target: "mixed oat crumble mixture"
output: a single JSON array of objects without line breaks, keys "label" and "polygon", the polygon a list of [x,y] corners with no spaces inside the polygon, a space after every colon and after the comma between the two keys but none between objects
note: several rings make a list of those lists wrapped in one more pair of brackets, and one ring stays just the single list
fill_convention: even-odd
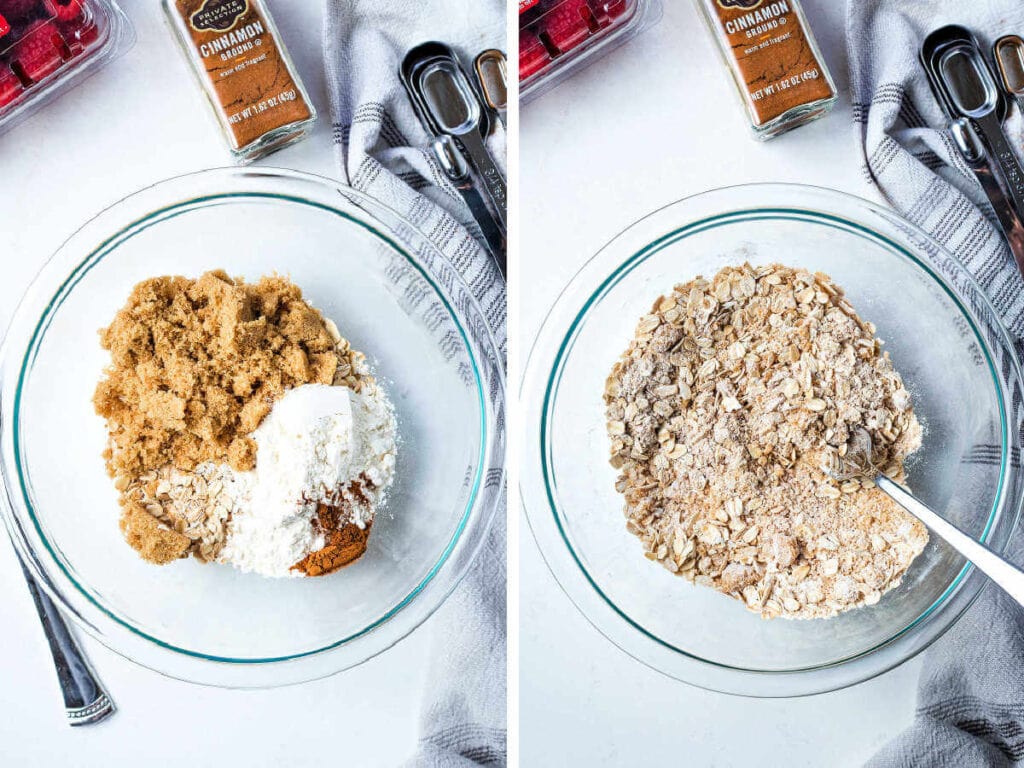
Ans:
[{"label": "mixed oat crumble mixture", "polygon": [[861,318],[828,275],[777,265],[724,268],[710,280],[698,277],[658,299],[607,379],[604,396],[613,467],[619,472],[616,489],[624,495],[628,529],[642,541],[646,557],[688,580],[727,593],[766,618],[827,618],[862,605],[872,605],[898,584],[929,538],[923,525],[866,480],[833,481],[822,470],[823,463],[844,455],[853,430],[864,427],[873,439],[875,464],[898,482],[904,480],[904,460],[921,445],[922,429],[913,411],[911,397],[875,335],[875,327]]}]

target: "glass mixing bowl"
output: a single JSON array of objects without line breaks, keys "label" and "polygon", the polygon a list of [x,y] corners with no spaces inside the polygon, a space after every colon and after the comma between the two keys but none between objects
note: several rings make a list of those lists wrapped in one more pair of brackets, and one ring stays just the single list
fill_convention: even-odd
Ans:
[{"label": "glass mixing bowl", "polygon": [[918,496],[939,512],[998,551],[1003,549],[1019,515],[1022,494],[1019,466],[1021,375],[1012,346],[986,297],[952,255],[911,224],[878,205],[830,190],[787,185],[757,185],[717,190],[671,205],[636,223],[600,251],[570,283],[547,318],[529,360],[522,395],[526,419],[521,488],[530,525],[549,567],[570,598],[597,628],[630,655],[677,679],[719,691],[758,696],[792,696],[832,690],[876,676],[920,652],[950,627],[975,599],[986,580],[935,536],[901,583],[875,606],[857,609],[827,621],[762,620],[731,598],[689,583],[643,558],[640,542],[625,530],[622,497],[615,492],[602,399],[605,379],[634,334],[635,324],[661,294],[699,274],[710,277],[727,264],[776,262],[828,273],[843,287],[861,316],[874,323],[914,399],[915,408],[926,429],[923,447],[908,464],[908,481]]},{"label": "glass mixing bowl", "polygon": [[[477,552],[501,498],[504,458],[502,363],[482,312],[453,269],[415,228],[372,199],[320,177],[263,168],[209,171],[164,182],[125,199],[84,226],[50,259],[18,308],[2,348],[0,446],[5,487],[5,522],[34,575],[75,622],[119,654],[163,673],[190,681],[227,686],[267,686],[313,679],[355,665],[391,646],[423,622],[448,596]],[[273,272],[289,276],[368,360],[395,404],[399,427],[397,470],[388,505],[378,514],[365,556],[351,566],[324,578],[273,580],[189,559],[158,568],[144,562],[121,540],[116,494],[101,457],[107,434],[90,401],[109,355],[99,347],[97,330],[109,323],[137,281],[166,273],[196,276],[214,267],[251,280]]]}]

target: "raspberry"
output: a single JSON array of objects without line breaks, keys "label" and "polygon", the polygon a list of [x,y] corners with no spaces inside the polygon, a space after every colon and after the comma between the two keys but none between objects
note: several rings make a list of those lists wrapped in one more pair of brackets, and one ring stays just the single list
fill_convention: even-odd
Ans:
[{"label": "raspberry", "polygon": [[44,6],[48,15],[60,22],[66,22],[74,20],[83,15],[83,7],[78,0],[43,0]]},{"label": "raspberry", "polygon": [[38,0],[0,0],[0,13],[10,20],[15,21],[21,20],[27,17],[37,10],[39,4]]},{"label": "raspberry", "polygon": [[550,62],[550,57],[543,43],[533,34],[526,30],[521,30],[519,38],[519,73],[520,79],[524,80],[544,68]]},{"label": "raspberry", "polygon": [[7,66],[0,64],[0,109],[15,100],[22,91],[22,87],[18,78]]},{"label": "raspberry", "polygon": [[68,21],[59,23],[58,27],[73,55],[80,55],[84,49],[92,45],[99,37],[100,30],[94,20],[87,14],[82,14]]},{"label": "raspberry", "polygon": [[566,53],[579,45],[587,39],[592,31],[597,31],[599,27],[598,23],[586,0],[567,0],[544,16],[543,20],[544,30],[541,35],[553,56]]},{"label": "raspberry", "polygon": [[601,27],[608,25],[627,12],[628,8],[627,0],[598,0],[592,3],[592,5],[596,19]]},{"label": "raspberry", "polygon": [[10,32],[11,28],[10,24],[4,16],[0,14],[0,39],[6,35]]},{"label": "raspberry", "polygon": [[605,5],[605,10],[608,15],[614,18],[623,15],[629,10],[627,0],[609,0]]},{"label": "raspberry", "polygon": [[39,82],[60,68],[64,60],[71,57],[71,52],[53,22],[45,22],[34,27],[13,47],[11,67],[22,83],[26,87]]}]

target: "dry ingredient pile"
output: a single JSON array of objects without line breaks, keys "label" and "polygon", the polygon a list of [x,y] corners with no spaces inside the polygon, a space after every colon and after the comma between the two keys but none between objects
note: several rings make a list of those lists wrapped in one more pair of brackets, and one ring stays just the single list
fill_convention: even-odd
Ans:
[{"label": "dry ingredient pile", "polygon": [[283,277],[265,277],[253,285],[214,270],[196,279],[159,277],[140,282],[108,328],[101,331],[101,342],[113,360],[93,395],[96,412],[105,419],[110,440],[104,456],[120,496],[122,531],[127,542],[146,560],[161,565],[190,555],[204,562],[215,561],[267,576],[319,576],[356,561],[365,551],[374,516],[394,475],[396,427],[392,404],[370,373],[363,355],[352,349],[333,323],[302,299],[302,290]]},{"label": "dry ingredient pile", "polygon": [[899,482],[904,480],[903,460],[920,446],[922,433],[909,395],[870,323],[862,320],[829,276],[777,265],[747,266],[725,268],[710,280],[699,277],[660,298],[638,324],[635,337],[608,377],[604,397],[618,490],[625,495],[627,528],[641,539],[647,557],[691,581],[727,593],[766,618],[826,618],[861,605],[872,605],[897,584],[928,540],[926,528],[865,479],[837,483],[822,472],[823,461],[845,454],[853,430],[863,426],[873,438],[875,464]]}]

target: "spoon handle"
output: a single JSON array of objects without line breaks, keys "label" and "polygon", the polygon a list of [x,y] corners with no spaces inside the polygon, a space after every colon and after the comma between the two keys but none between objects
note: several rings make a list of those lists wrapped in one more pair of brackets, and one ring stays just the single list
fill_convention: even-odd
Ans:
[{"label": "spoon handle", "polygon": [[1008,140],[994,111],[975,120],[988,146],[993,162],[999,169],[1007,189],[1007,194],[1018,217],[1024,218],[1024,172]]},{"label": "spoon handle", "polygon": [[478,174],[492,203],[497,220],[503,232],[506,231],[507,186],[504,177],[494,161],[478,130],[474,129],[456,137],[462,144]]},{"label": "spoon handle", "polygon": [[97,723],[109,717],[115,710],[113,703],[97,680],[66,623],[56,607],[32,576],[18,554],[19,560],[50,648],[64,700],[67,719],[70,726],[82,726]]},{"label": "spoon handle", "polygon": [[480,228],[485,240],[486,247],[495,261],[503,279],[507,279],[507,242],[498,222],[471,178],[467,161],[453,138],[447,135],[441,135],[432,144],[435,156],[449,180],[462,197]]},{"label": "spoon handle", "polygon": [[1019,270],[1024,276],[1024,223],[1001,186],[994,172],[986,150],[972,122],[962,117],[951,122],[950,131],[961,154],[982,187],[996,215],[999,226],[1009,246]]},{"label": "spoon handle", "polygon": [[937,514],[907,491],[885,475],[879,475],[875,481],[878,487],[919,519],[933,532],[944,540],[972,563],[1024,607],[1024,572],[1020,569]]}]

